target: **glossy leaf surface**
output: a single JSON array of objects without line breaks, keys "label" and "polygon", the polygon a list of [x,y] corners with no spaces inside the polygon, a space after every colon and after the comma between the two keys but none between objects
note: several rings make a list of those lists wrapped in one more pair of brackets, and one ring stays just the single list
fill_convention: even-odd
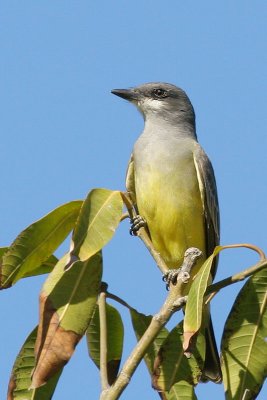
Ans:
[{"label": "glossy leaf surface", "polygon": [[[107,334],[107,364],[108,380],[110,385],[113,383],[117,375],[121,360],[123,346],[123,342],[124,332],[123,323],[120,315],[116,308],[106,303]],[[87,331],[87,341],[89,352],[91,358],[98,368],[100,367],[100,332],[99,313],[99,309],[97,306]]]},{"label": "glossy leaf surface", "polygon": [[223,362],[222,367],[225,390],[227,400],[240,400],[244,397],[246,400],[255,399],[267,375],[267,344],[266,340],[267,336],[267,269],[264,269],[251,277],[240,291],[226,322],[221,346]]},{"label": "glossy leaf surface", "polygon": [[72,260],[79,259],[83,261],[89,258],[104,247],[113,236],[118,225],[122,214],[123,204],[122,198],[119,191],[113,191],[105,189],[94,189],[89,194],[83,204],[73,233],[71,247],[69,264],[71,264]]},{"label": "glossy leaf surface", "polygon": [[37,328],[35,328],[28,337],[22,347],[17,357],[13,367],[12,373],[9,384],[7,400],[47,400],[51,399],[57,384],[59,378],[61,373],[61,370],[51,379],[47,382],[47,384],[37,389],[33,389],[29,390],[31,383],[31,376],[35,363],[34,349],[37,333]]},{"label": "glossy leaf surface", "polygon": [[64,240],[73,228],[77,218],[82,201],[73,201],[57,208],[39,220],[32,224],[23,231],[18,236],[9,248],[4,254],[1,261],[1,287],[4,288],[11,286],[23,277],[35,275],[40,273],[40,266],[47,260]]}]

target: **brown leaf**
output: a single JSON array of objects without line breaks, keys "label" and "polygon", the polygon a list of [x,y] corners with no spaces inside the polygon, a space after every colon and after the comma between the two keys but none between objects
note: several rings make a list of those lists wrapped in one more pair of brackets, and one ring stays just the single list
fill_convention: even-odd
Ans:
[{"label": "brown leaf", "polygon": [[78,342],[79,342],[82,336],[72,331],[68,331],[59,326],[59,317],[48,298],[44,294],[40,294],[40,313],[43,317],[39,325],[35,349],[36,359],[36,366],[33,372],[31,388],[36,388],[46,383],[49,379],[52,376],[66,364],[72,355]]}]

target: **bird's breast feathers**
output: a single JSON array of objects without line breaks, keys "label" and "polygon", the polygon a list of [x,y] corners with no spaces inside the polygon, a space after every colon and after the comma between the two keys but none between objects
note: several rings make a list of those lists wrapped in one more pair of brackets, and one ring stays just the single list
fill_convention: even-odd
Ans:
[{"label": "bird's breast feathers", "polygon": [[153,145],[143,147],[141,152],[139,151],[134,152],[135,185],[137,205],[140,214],[146,219],[154,246],[161,254],[163,258],[169,267],[175,267],[182,261],[185,250],[192,246],[197,247],[205,252],[204,215],[203,206],[197,172],[195,167],[192,144],[187,144],[180,147],[164,149],[164,144],[156,149]]}]

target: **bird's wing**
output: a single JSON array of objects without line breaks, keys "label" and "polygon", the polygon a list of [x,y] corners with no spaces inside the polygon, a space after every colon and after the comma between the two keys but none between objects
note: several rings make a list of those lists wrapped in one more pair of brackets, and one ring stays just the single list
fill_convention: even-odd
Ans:
[{"label": "bird's wing", "polygon": [[[204,207],[205,224],[206,244],[206,251],[208,257],[212,253],[214,249],[219,243],[220,231],[219,208],[218,200],[216,183],[213,168],[211,163],[209,159],[199,144],[194,152],[194,160],[197,172],[200,190]],[[214,267],[213,278],[216,271],[217,261]]]},{"label": "bird's wing", "polygon": [[136,203],[135,184],[134,163],[133,154],[131,157],[129,161],[127,170],[126,175],[126,188],[133,203],[136,208]]},{"label": "bird's wing", "polygon": [[[199,185],[204,208],[206,244],[207,257],[213,252],[215,246],[219,244],[219,232],[220,228],[219,213],[219,208],[216,183],[212,165],[209,159],[199,144],[194,152],[194,160],[198,177]],[[220,361],[216,345],[211,319],[209,318],[209,323],[205,329],[206,345],[206,352],[205,361],[202,373],[202,380],[204,381],[211,380],[217,383],[221,381],[222,377],[220,365]],[[211,274],[213,279],[216,272],[218,261],[218,255],[213,263]]]}]

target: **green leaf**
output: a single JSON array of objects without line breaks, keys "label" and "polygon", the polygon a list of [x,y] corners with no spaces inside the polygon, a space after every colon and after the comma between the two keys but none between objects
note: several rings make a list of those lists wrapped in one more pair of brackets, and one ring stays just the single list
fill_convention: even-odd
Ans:
[{"label": "green leaf", "polygon": [[[110,385],[112,385],[117,375],[119,368],[121,360],[123,346],[123,342],[124,330],[122,321],[121,317],[119,313],[112,305],[106,304],[107,332],[107,360],[108,380]],[[87,330],[87,341],[89,352],[91,358],[98,368],[100,367],[100,332],[99,313],[99,309],[97,305],[89,326]]]},{"label": "green leaf", "polygon": [[40,265],[44,263],[53,253],[56,249],[64,240],[72,229],[77,218],[82,201],[73,201],[57,208],[38,221],[28,227],[17,237],[8,250],[2,257],[1,268],[1,287],[4,288],[11,286],[21,278],[28,276],[36,275],[36,270],[40,269]]},{"label": "green leaf", "polygon": [[194,387],[187,382],[182,380],[172,386],[171,390],[168,392],[164,392],[164,394],[162,397],[163,400],[197,400],[197,398],[195,394]]},{"label": "green leaf", "polygon": [[73,256],[83,261],[84,261],[103,248],[113,236],[118,225],[122,214],[123,204],[122,198],[119,191],[113,191],[105,189],[93,189],[88,195],[82,206],[73,234],[70,255],[70,263]]},{"label": "green leaf", "polygon": [[2,258],[2,257],[6,252],[8,249],[8,247],[0,247],[0,258]]},{"label": "green leaf", "polygon": [[191,386],[197,384],[201,378],[204,359],[204,354],[203,350],[206,346],[203,346],[205,339],[203,335],[198,336],[195,350],[193,355],[189,359],[184,355],[183,344],[183,335],[182,322],[180,322],[169,334],[162,345],[155,361],[154,368],[154,372],[153,387],[160,391],[169,391],[173,385],[179,382],[184,381],[188,382]]},{"label": "green leaf", "polygon": [[252,276],[246,283],[241,290],[238,295],[226,322],[221,345],[223,362],[222,364],[223,378],[227,400],[255,399],[260,390],[267,375],[267,344],[266,340],[267,334],[267,269],[265,268]]},{"label": "green leaf", "polygon": [[197,331],[198,332],[202,324],[205,293],[210,280],[210,273],[213,263],[214,259],[217,255],[223,248],[222,246],[217,246],[214,251],[212,255],[205,261],[200,269],[191,285],[185,309],[184,328],[184,350],[188,349],[190,346],[190,341]]},{"label": "green leaf", "polygon": [[[163,327],[152,344],[148,347],[147,352],[144,357],[147,367],[152,377],[154,366],[154,362],[158,352],[162,344],[168,335],[169,333],[167,329]],[[141,338],[150,324],[153,316],[147,316],[139,312],[134,309],[130,309],[130,313],[132,322],[132,324],[138,341]]]},{"label": "green leaf", "polygon": [[29,390],[31,383],[31,374],[34,367],[35,362],[34,349],[37,333],[37,327],[31,333],[26,340],[17,357],[12,370],[12,374],[10,379],[8,391],[8,400],[46,400],[51,399],[57,384],[59,378],[62,371],[61,370],[51,379],[47,383],[47,384],[37,389]]},{"label": "green leaf", "polygon": [[58,262],[58,258],[53,255],[52,255],[38,267],[32,271],[28,273],[24,273],[26,274],[23,276],[23,278],[30,277],[43,274],[50,273]]},{"label": "green leaf", "polygon": [[[58,260],[54,255],[51,255],[50,257],[35,269],[32,271],[24,274],[23,278],[39,275],[44,274],[51,272],[55,265],[57,264]],[[0,250],[0,258],[7,252],[9,248],[7,247],[1,247]],[[0,264],[1,266],[1,262],[0,260]]]},{"label": "green leaf", "polygon": [[64,269],[68,255],[64,256],[58,263],[49,276],[43,287],[40,297],[40,309],[39,313],[40,317],[36,347],[36,352],[38,356],[36,367],[32,379],[32,387],[35,388],[43,384],[55,373],[66,364],[72,355],[77,344],[86,331],[94,311],[100,287],[102,272],[102,257],[100,252],[99,252],[85,262],[79,261],[75,262],[75,267],[65,272]]}]

